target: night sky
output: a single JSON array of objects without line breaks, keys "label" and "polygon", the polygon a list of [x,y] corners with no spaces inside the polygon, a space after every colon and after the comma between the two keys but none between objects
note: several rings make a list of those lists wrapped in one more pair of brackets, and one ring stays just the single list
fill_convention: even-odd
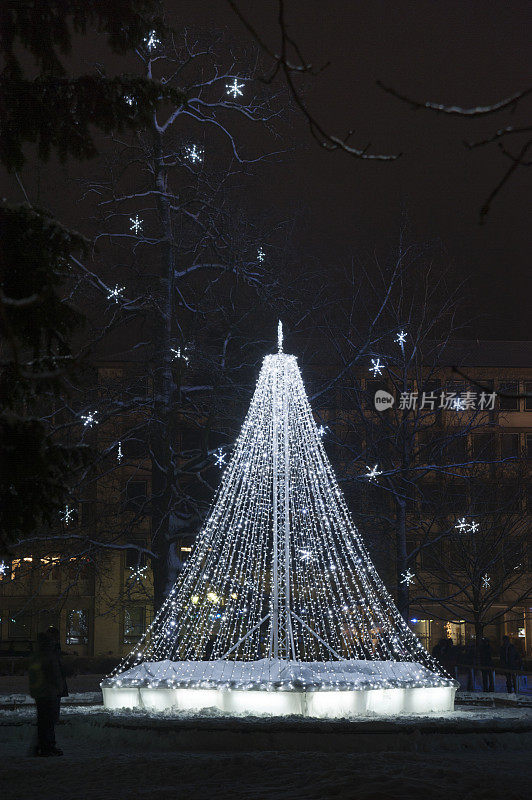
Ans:
[{"label": "night sky", "polygon": [[[362,162],[340,152],[326,153],[313,140],[302,118],[293,113],[287,145],[290,149],[284,156],[260,168],[250,186],[250,207],[274,209],[277,218],[297,217],[296,244],[302,263],[311,258],[327,266],[375,251],[384,256],[406,215],[414,241],[439,240],[462,277],[470,276],[470,316],[482,315],[471,328],[471,335],[479,338],[532,339],[529,321],[530,273],[530,224],[529,201],[530,169],[520,169],[498,196],[484,225],[478,224],[481,205],[506,170],[508,162],[493,146],[469,152],[461,142],[483,137],[508,124],[526,124],[531,99],[524,101],[513,115],[506,111],[477,120],[456,119],[427,112],[415,112],[377,87],[377,79],[414,98],[465,106],[491,103],[524,89],[531,83],[529,51],[530,4],[522,0],[503,1],[477,0],[345,2],[322,3],[315,0],[287,0],[289,29],[309,61],[318,66],[329,60],[331,65],[315,79],[305,79],[305,97],[325,129],[340,136],[353,127],[357,146],[371,142],[371,152],[404,153],[395,163]],[[223,0],[165,0],[170,23],[177,28],[226,29],[236,41],[250,41],[247,33]],[[71,188],[61,189],[69,170],[56,171],[53,165],[39,171],[39,200],[67,222],[76,226],[76,209]],[[241,4],[272,47],[276,39],[275,3],[257,2]],[[100,54],[88,37],[72,58],[77,71],[91,71]],[[24,177],[30,190],[36,187],[31,161]],[[113,66],[121,70],[120,60],[113,56]]]},{"label": "night sky", "polygon": [[[530,284],[530,170],[522,169],[499,195],[484,226],[479,225],[479,209],[506,169],[507,161],[495,148],[467,151],[461,141],[484,137],[503,125],[525,123],[530,101],[512,115],[506,112],[472,121],[413,111],[375,86],[378,79],[406,95],[450,104],[485,105],[524,89],[531,81],[529,50],[530,4],[522,1],[452,0],[442,3],[426,1],[319,2],[315,0],[289,0],[289,26],[308,60],[318,65],[331,60],[331,65],[309,87],[308,101],[328,130],[339,135],[353,127],[357,144],[372,143],[372,152],[403,152],[401,159],[393,164],[362,162],[341,153],[325,153],[314,143],[302,122],[296,125],[301,148],[277,167],[271,195],[272,203],[303,210],[308,223],[301,246],[323,260],[348,258],[354,253],[372,251],[396,235],[403,211],[407,214],[415,239],[439,239],[462,276],[471,275],[471,313],[484,315],[471,334],[491,338],[530,338],[529,310]],[[212,6],[218,6],[217,20],[229,20],[233,35],[245,34],[238,21],[232,21],[224,3],[187,2],[181,6],[183,19],[208,21]],[[269,3],[252,3],[254,23],[274,38],[275,14],[255,11]]]}]

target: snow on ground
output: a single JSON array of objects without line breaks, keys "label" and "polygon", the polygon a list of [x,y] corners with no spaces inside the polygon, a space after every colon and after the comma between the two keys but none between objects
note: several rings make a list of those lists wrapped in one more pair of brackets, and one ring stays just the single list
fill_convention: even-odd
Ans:
[{"label": "snow on ground", "polygon": [[33,709],[24,704],[13,710],[0,711],[0,779],[3,800],[47,800],[219,800],[329,800],[450,800],[524,800],[528,797],[531,762],[532,710],[524,706],[504,707],[461,706],[456,711],[438,715],[394,718],[372,717],[333,721],[294,718],[226,718],[215,712],[154,714],[139,710],[128,713],[103,711],[101,706],[64,706],[56,737],[66,756],[55,759],[30,758],[26,754],[35,731]]}]

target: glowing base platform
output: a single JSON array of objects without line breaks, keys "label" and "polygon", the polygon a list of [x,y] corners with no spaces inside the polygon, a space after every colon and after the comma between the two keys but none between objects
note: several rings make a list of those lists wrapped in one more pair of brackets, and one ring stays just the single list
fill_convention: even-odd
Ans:
[{"label": "glowing base platform", "polygon": [[140,708],[152,711],[198,711],[214,709],[226,714],[268,714],[274,716],[296,715],[331,718],[348,717],[370,713],[389,715],[453,711],[457,683],[431,672],[417,663],[370,661],[304,662],[277,662],[264,660],[255,662],[172,662],[168,661],[144,663],[102,683],[104,706],[109,709]]},{"label": "glowing base platform", "polygon": [[310,692],[287,690],[252,690],[151,687],[103,687],[102,692],[106,709],[141,708],[152,711],[200,711],[212,708],[227,714],[268,714],[274,716],[297,715],[326,718],[348,717],[370,713],[385,715],[434,713],[454,710],[455,687],[431,687],[328,691],[317,690]]}]

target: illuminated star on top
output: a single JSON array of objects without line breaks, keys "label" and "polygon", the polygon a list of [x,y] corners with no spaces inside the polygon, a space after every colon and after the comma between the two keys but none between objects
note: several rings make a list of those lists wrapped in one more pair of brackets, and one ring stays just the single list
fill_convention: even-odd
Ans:
[{"label": "illuminated star on top", "polygon": [[60,517],[63,522],[67,527],[69,525],[73,518],[74,513],[74,509],[71,508],[67,505],[64,510],[60,513]]},{"label": "illuminated star on top", "polygon": [[469,523],[466,522],[465,518],[461,518],[463,519],[459,519],[457,523],[454,527],[460,532],[462,532],[467,531],[470,527]]},{"label": "illuminated star on top", "polygon": [[226,463],[226,454],[221,450],[223,449],[219,448],[214,452],[215,461],[216,465],[220,467],[224,466]]},{"label": "illuminated star on top", "polygon": [[261,246],[259,247],[257,251],[257,259],[260,263],[264,262],[265,258],[265,253]]},{"label": "illuminated star on top", "polygon": [[370,482],[375,482],[377,477],[382,474],[382,473],[383,472],[378,470],[378,466],[377,464],[372,468],[371,469],[368,465],[366,468],[368,470],[365,476],[366,477],[368,478]]},{"label": "illuminated star on top", "polygon": [[489,588],[490,584],[490,578],[487,573],[482,578],[482,587],[485,589]]},{"label": "illuminated star on top", "polygon": [[400,582],[405,584],[408,586],[414,582],[415,578],[414,572],[413,574],[409,568],[408,570],[401,575],[401,580]]},{"label": "illuminated star on top", "polygon": [[155,30],[151,30],[148,35],[144,38],[144,42],[147,48],[150,52],[155,49],[162,43],[158,38]]},{"label": "illuminated star on top", "polygon": [[202,160],[202,155],[203,151],[197,147],[195,143],[191,146],[185,148],[186,156],[192,163],[201,162]]},{"label": "illuminated star on top", "polygon": [[81,419],[83,420],[84,427],[92,427],[93,424],[98,424],[96,417],[98,411],[91,411],[84,415],[81,415]]},{"label": "illuminated star on top", "polygon": [[142,230],[142,226],[143,220],[138,217],[137,213],[134,218],[130,216],[130,230],[133,231],[137,236]]},{"label": "illuminated star on top", "polygon": [[118,300],[122,294],[125,290],[125,287],[118,287],[118,285],[115,285],[115,289],[109,290],[107,297],[108,300],[114,299],[116,304],[117,302],[118,304]]},{"label": "illuminated star on top", "polygon": [[393,341],[398,344],[403,348],[406,338],[408,334],[402,330],[398,332],[396,337]]},{"label": "illuminated star on top", "polygon": [[385,365],[381,363],[379,358],[375,359],[371,359],[372,366],[368,369],[371,373],[372,371],[374,376],[383,374],[382,373],[384,366]]},{"label": "illuminated star on top", "polygon": [[235,100],[239,96],[243,95],[242,89],[244,88],[244,83],[239,84],[237,78],[235,77],[232,84],[226,84],[227,94],[231,94]]}]

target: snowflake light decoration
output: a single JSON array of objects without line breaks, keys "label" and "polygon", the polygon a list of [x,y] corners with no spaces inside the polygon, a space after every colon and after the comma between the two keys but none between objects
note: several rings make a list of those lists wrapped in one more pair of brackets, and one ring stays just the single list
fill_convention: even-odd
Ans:
[{"label": "snowflake light decoration", "polygon": [[401,578],[401,583],[406,585],[409,586],[414,582],[415,578],[414,572],[413,574],[409,568],[406,572],[402,573]]},{"label": "snowflake light decoration", "polygon": [[72,508],[67,505],[64,510],[60,514],[60,519],[64,522],[65,526],[68,526],[72,520],[75,512],[73,508]]},{"label": "snowflake light decoration", "polygon": [[482,578],[482,586],[484,589],[488,589],[490,585],[490,578],[488,574],[486,572]]},{"label": "snowflake light decoration", "polygon": [[263,263],[265,259],[265,253],[262,247],[259,247],[257,251],[257,260],[261,263]]},{"label": "snowflake light decoration", "polygon": [[135,99],[132,95],[126,94],[128,95],[124,95],[124,101],[125,101],[127,105],[132,106],[136,103]]},{"label": "snowflake light decoration", "polygon": [[83,421],[84,427],[92,428],[93,424],[98,424],[96,417],[98,413],[97,411],[90,411],[86,414],[80,416]]},{"label": "snowflake light decoration", "polygon": [[243,96],[242,90],[245,84],[243,83],[239,84],[237,78],[235,77],[232,84],[226,84],[226,88],[227,94],[232,95],[235,100],[239,96]]},{"label": "snowflake light decoration", "polygon": [[318,435],[322,438],[325,436],[326,432],[330,430],[328,426],[324,426],[322,423],[318,428]]},{"label": "snowflake light decoration", "polygon": [[394,343],[397,343],[403,350],[407,335],[406,331],[400,330],[402,331],[398,332],[396,338],[394,339]]},{"label": "snowflake light decoration", "polygon": [[0,577],[3,577],[7,574],[8,570],[8,566],[3,560],[1,561],[0,562]]},{"label": "snowflake light decoration", "polygon": [[461,398],[457,397],[452,400],[452,407],[454,410],[461,411],[465,410],[464,400]]},{"label": "snowflake light decoration", "polygon": [[470,528],[469,523],[464,519],[466,518],[461,518],[454,527],[460,532],[465,532]]},{"label": "snowflake light decoration", "polygon": [[215,464],[220,467],[224,466],[226,463],[226,455],[223,451],[222,448],[218,448],[215,452],[214,454],[215,460]]},{"label": "snowflake light decoration", "polygon": [[478,523],[473,520],[470,524],[469,527],[469,531],[472,533],[476,533],[480,527]]},{"label": "snowflake light decoration", "polygon": [[121,441],[119,441],[117,445],[117,460],[120,464],[123,458],[122,445]]},{"label": "snowflake light decoration", "polygon": [[185,149],[186,156],[191,163],[201,162],[203,160],[202,157],[203,151],[194,144],[191,146],[187,146]]},{"label": "snowflake light decoration", "polygon": [[122,294],[125,290],[125,287],[119,287],[116,284],[114,289],[110,289],[107,295],[108,300],[114,299],[115,303],[118,303],[119,297],[120,299]]},{"label": "snowflake light decoration", "polygon": [[130,231],[133,231],[137,236],[142,230],[142,226],[143,220],[138,217],[137,213],[134,218],[130,216]]},{"label": "snowflake light decoration", "polygon": [[377,464],[372,468],[366,465],[367,472],[365,476],[366,477],[368,478],[370,482],[376,482],[376,478],[380,475],[384,473],[381,473],[383,472],[378,470],[378,466]]},{"label": "snowflake light decoration", "polygon": [[160,39],[158,38],[155,30],[151,30],[148,34],[144,39],[144,43],[146,47],[150,52],[158,47],[161,43]]},{"label": "snowflake light decoration", "polygon": [[146,574],[147,566],[141,567],[129,567],[130,571],[129,580],[132,581],[138,582],[142,579],[146,577],[145,572]]},{"label": "snowflake light decoration", "polygon": [[374,377],[381,374],[384,367],[384,364],[381,363],[379,358],[375,359],[371,359],[371,365],[373,366],[369,367],[369,371],[373,373]]},{"label": "snowflake light decoration", "polygon": [[187,365],[189,361],[189,357],[186,353],[186,346],[183,350],[179,347],[180,348],[171,348],[172,360],[181,359],[187,363]]}]

